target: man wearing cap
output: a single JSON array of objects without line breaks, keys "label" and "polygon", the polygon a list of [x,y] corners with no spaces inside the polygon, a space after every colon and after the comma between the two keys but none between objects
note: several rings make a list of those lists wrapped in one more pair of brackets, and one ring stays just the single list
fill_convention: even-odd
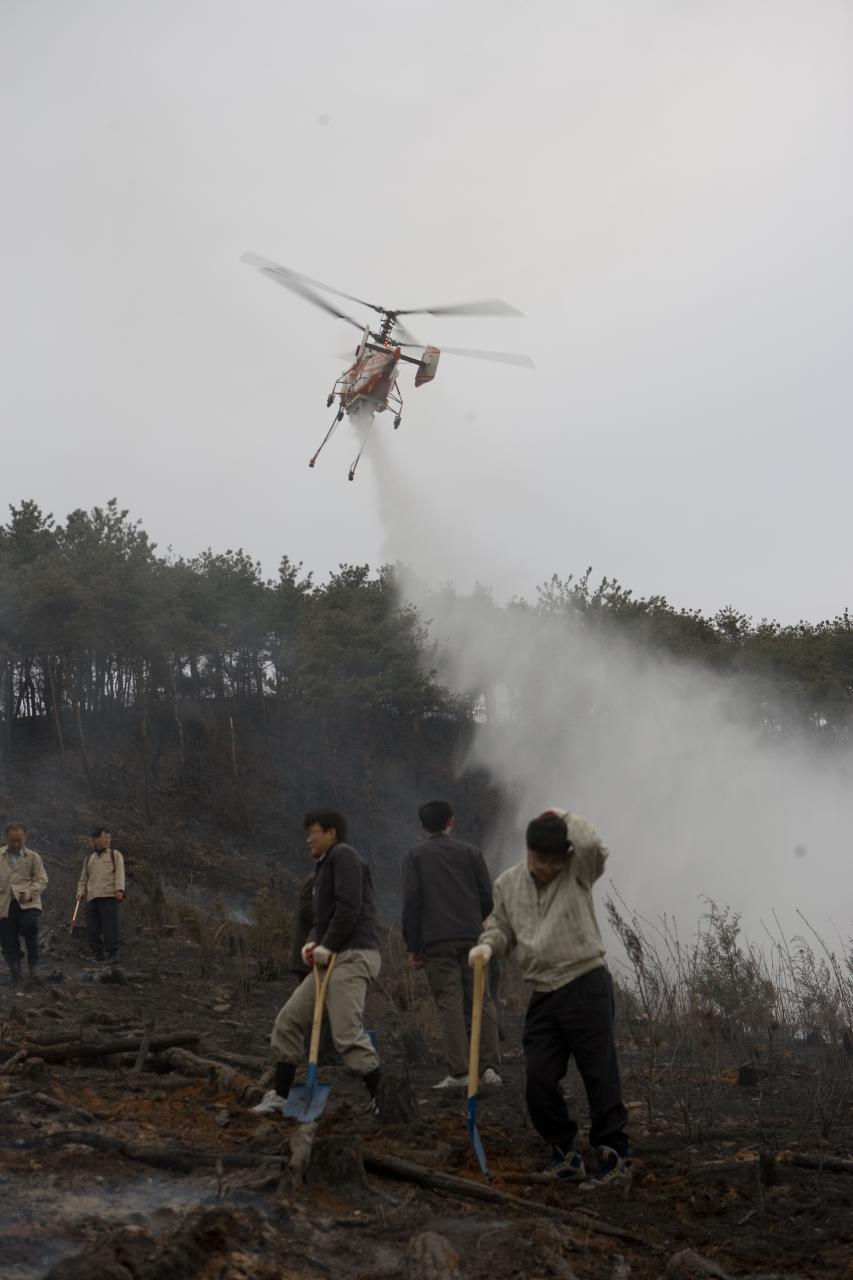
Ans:
[{"label": "man wearing cap", "polygon": [[[613,987],[595,914],[591,889],[603,872],[608,853],[590,822],[563,809],[549,809],[529,823],[526,834],[527,858],[500,875],[494,883],[494,908],[468,961],[516,951],[522,974],[534,989],[525,1017],[523,1042],[526,1064],[526,1102],[533,1125],[551,1147],[551,1158],[545,1170],[555,1178],[592,1187],[629,1180],[627,1115],[623,1102],[613,1029],[614,1009]],[[569,1116],[560,1085],[573,1055],[583,1081],[590,1109],[590,1142],[595,1152],[595,1169],[588,1180],[583,1158],[575,1146],[578,1124]]]},{"label": "man wearing cap", "polygon": [[25,945],[30,979],[36,979],[39,959],[38,942],[38,928],[41,911],[41,896],[48,882],[41,856],[26,846],[27,828],[22,822],[11,822],[5,828],[5,843],[0,850],[0,945],[9,970],[13,985],[18,986],[21,981],[22,950],[21,943]]}]

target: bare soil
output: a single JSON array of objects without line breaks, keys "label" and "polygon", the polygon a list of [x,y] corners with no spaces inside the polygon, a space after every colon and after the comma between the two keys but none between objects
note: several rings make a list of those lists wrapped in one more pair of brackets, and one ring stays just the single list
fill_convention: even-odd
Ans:
[{"label": "bare soil", "polygon": [[[525,1181],[548,1155],[524,1111],[519,1006],[504,1011],[504,1087],[481,1092],[477,1118],[491,1173],[484,1179],[470,1148],[464,1097],[430,1088],[443,1073],[426,998],[396,999],[392,973],[369,997],[368,1018],[394,1086],[414,1091],[415,1119],[398,1120],[390,1095],[381,1119],[367,1112],[364,1086],[337,1065],[322,1065],[320,1078],[331,1085],[330,1101],[314,1134],[281,1117],[256,1116],[249,1106],[262,1077],[269,1027],[293,980],[248,981],[225,946],[212,952],[181,937],[141,928],[127,943],[115,975],[89,963],[82,940],[57,928],[49,939],[42,980],[18,992],[4,985],[0,999],[0,1128],[0,1271],[6,1280],[94,1280],[308,1278],[463,1277],[479,1280],[598,1279],[853,1276],[853,1164],[844,1145],[853,1117],[849,1059],[806,1047],[782,1051],[739,1084],[735,1067],[717,1067],[708,1052],[686,1062],[645,1040],[642,1028],[623,1027],[623,1066],[635,1153],[632,1185],[586,1193],[576,1187]],[[197,1032],[193,1055],[221,1061],[236,1072],[232,1085],[177,1069],[167,1050],[83,1058],[47,1063],[37,1056],[60,1043],[141,1036]],[[515,1203],[490,1203],[380,1173],[370,1158],[394,1158],[512,1196]],[[197,1166],[181,1173],[179,1153],[201,1153]],[[569,1076],[572,1105],[586,1114],[578,1082]]]}]

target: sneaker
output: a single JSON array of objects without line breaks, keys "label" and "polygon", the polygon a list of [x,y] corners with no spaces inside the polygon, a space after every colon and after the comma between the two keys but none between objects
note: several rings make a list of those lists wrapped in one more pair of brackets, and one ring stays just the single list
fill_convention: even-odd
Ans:
[{"label": "sneaker", "polygon": [[502,1086],[503,1082],[501,1076],[493,1068],[489,1067],[483,1072],[481,1079],[482,1085],[495,1087]]},{"label": "sneaker", "polygon": [[630,1161],[622,1157],[614,1150],[605,1146],[599,1146],[596,1151],[596,1167],[586,1184],[585,1189],[591,1190],[600,1186],[612,1184],[628,1184],[631,1180],[631,1168]]},{"label": "sneaker", "polygon": [[565,1182],[584,1182],[587,1178],[587,1174],[583,1159],[579,1152],[572,1149],[565,1152],[557,1146],[552,1146],[552,1158],[547,1163],[543,1171],[546,1176]]},{"label": "sneaker", "polygon": [[445,1078],[432,1087],[434,1090],[455,1089],[463,1089],[467,1087],[468,1078],[467,1075],[458,1075],[456,1076],[448,1074]]},{"label": "sneaker", "polygon": [[284,1110],[287,1100],[273,1089],[269,1089],[260,1102],[251,1108],[252,1112],[258,1114],[266,1114]]}]

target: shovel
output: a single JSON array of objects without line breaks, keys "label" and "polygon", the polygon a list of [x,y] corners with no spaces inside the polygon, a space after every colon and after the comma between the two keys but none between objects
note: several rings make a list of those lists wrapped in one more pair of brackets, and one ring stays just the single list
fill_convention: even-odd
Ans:
[{"label": "shovel", "polygon": [[315,1001],[307,1071],[305,1084],[291,1086],[283,1115],[304,1123],[315,1120],[325,1109],[331,1086],[316,1083],[317,1068],[321,1030],[326,993],[337,956],[333,953],[326,968],[324,978],[320,979],[319,966],[314,965]]},{"label": "shovel", "polygon": [[476,1113],[479,1082],[479,1062],[482,1016],[485,987],[485,962],[479,957],[475,960],[470,1039],[467,1111],[467,1125],[472,1147],[482,1173],[488,1173],[486,1157],[481,1138],[476,1125]]},{"label": "shovel", "polygon": [[69,931],[72,935],[76,932],[82,931],[83,926],[77,924],[77,920],[81,899],[76,899],[74,908],[69,927]]}]

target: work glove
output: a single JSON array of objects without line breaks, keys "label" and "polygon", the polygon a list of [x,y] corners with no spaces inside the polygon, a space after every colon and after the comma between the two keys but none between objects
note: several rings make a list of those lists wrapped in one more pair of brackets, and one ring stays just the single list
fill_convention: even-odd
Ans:
[{"label": "work glove", "polygon": [[313,956],[317,944],[313,942],[306,942],[301,950],[301,957],[304,964],[309,967],[313,966],[314,962]]},{"label": "work glove", "polygon": [[324,966],[328,965],[333,954],[329,949],[321,945],[314,946],[312,959],[314,963],[320,966]]},{"label": "work glove", "polygon": [[486,943],[476,945],[470,949],[468,956],[468,962],[470,967],[474,968],[478,960],[482,960],[483,964],[487,966],[489,963],[493,953],[491,945]]}]

